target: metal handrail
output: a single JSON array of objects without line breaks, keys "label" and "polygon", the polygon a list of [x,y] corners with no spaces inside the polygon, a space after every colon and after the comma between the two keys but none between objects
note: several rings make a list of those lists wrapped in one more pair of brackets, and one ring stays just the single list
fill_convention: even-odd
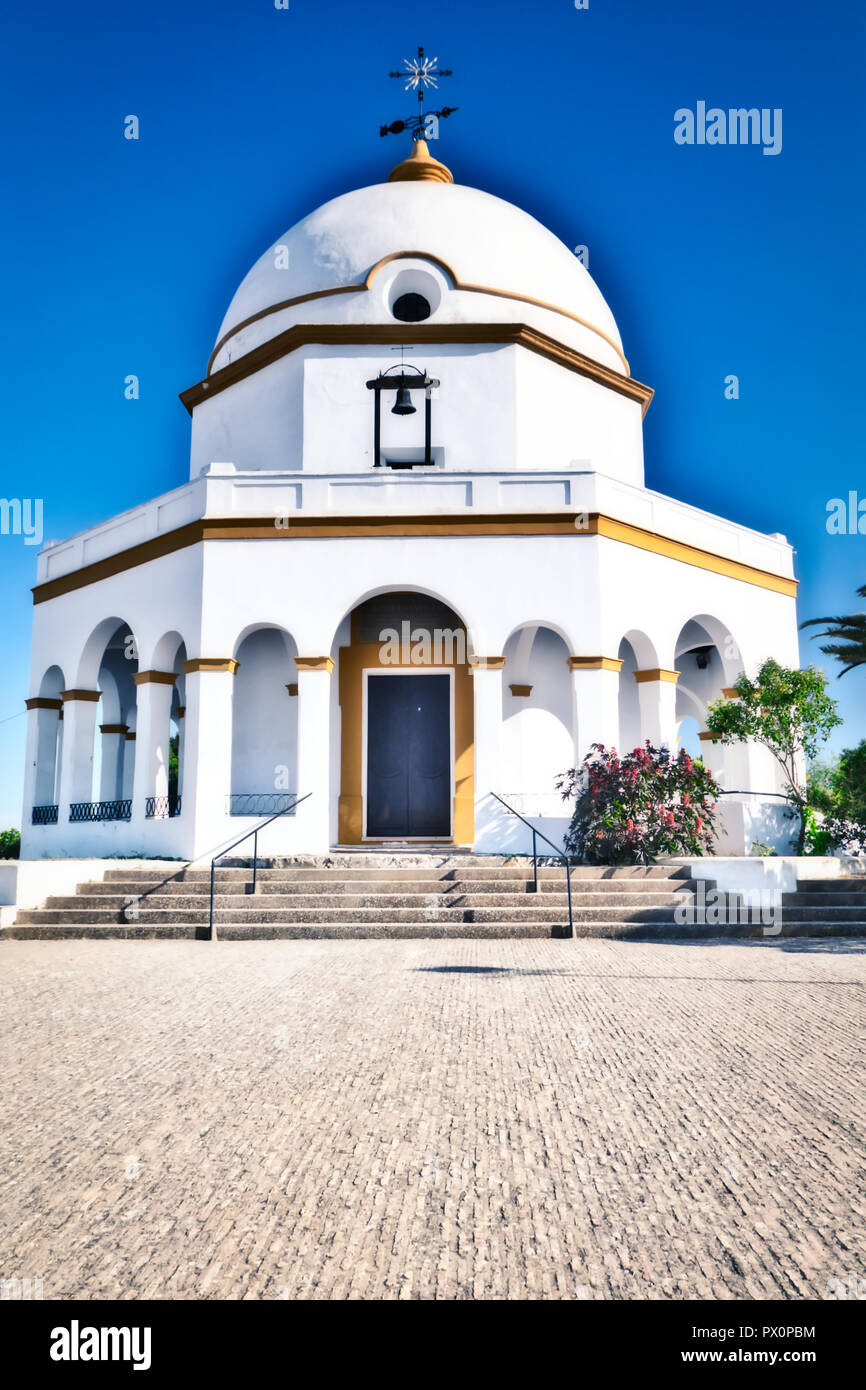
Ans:
[{"label": "metal handrail", "polygon": [[787,793],[769,792],[761,792],[743,789],[719,789],[718,795],[751,795],[765,797],[775,797],[780,799],[791,800],[791,797]]},{"label": "metal handrail", "polygon": [[538,874],[536,837],[538,836],[550,846],[566,870],[568,906],[570,936],[574,937],[572,894],[570,875],[570,863],[565,854],[542,832],[538,832],[535,826],[506,802],[495,792],[489,793],[512,814],[522,821],[532,831],[533,877],[533,890],[537,895],[538,889]]},{"label": "metal handrail", "polygon": [[274,820],[282,816],[310,797],[313,793],[308,793],[301,797],[297,798],[288,806],[277,812],[246,833],[211,860],[209,910],[209,939],[214,939],[214,898],[215,868],[218,861],[225,858],[239,845],[252,836],[254,840],[253,869],[252,894],[256,893],[257,873],[257,842],[258,832]]}]

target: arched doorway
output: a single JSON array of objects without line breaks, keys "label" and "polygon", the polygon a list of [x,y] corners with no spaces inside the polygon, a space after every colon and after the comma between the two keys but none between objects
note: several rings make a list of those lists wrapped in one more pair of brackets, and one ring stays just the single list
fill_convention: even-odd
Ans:
[{"label": "arched doorway", "polygon": [[339,647],[339,698],[341,721],[341,790],[339,802],[339,838],[341,843],[404,841],[472,842],[473,834],[473,696],[465,626],[452,609],[439,600],[421,593],[401,591],[376,595],[353,609],[349,624],[349,645]]}]

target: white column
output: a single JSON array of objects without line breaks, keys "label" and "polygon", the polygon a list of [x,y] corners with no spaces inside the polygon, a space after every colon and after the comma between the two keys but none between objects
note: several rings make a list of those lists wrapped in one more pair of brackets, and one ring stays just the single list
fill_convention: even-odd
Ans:
[{"label": "white column", "polygon": [[100,799],[105,801],[121,798],[123,794],[123,766],[127,725],[100,725],[99,730],[102,742],[102,749]]},{"label": "white column", "polygon": [[501,657],[476,658],[471,667],[474,691],[474,792],[476,807],[491,793],[501,793],[522,789],[505,787],[501,783],[501,740],[503,671],[506,658]]},{"label": "white column", "polygon": [[298,849],[307,853],[325,853],[330,847],[330,731],[331,675],[335,664],[330,657],[298,657],[296,661],[298,673],[297,780],[296,789],[299,796],[312,795],[298,807]]},{"label": "white column", "polygon": [[619,658],[571,656],[568,660],[572,675],[573,699],[573,724],[575,732],[575,766],[579,766],[588,755],[592,744],[599,743],[606,747],[619,749],[619,681],[622,662]]},{"label": "white column", "polygon": [[648,738],[655,747],[667,747],[674,757],[678,752],[676,706],[677,682],[680,674],[676,671],[656,668],[635,671],[634,678],[638,685],[641,733],[642,742]]},{"label": "white column", "polygon": [[62,702],[55,698],[37,697],[26,701],[28,713],[27,719],[23,824],[30,825],[32,806],[54,804],[59,720]]},{"label": "white column", "polygon": [[477,852],[497,852],[516,835],[519,843],[524,828],[494,799],[492,793],[502,794],[521,789],[502,785],[502,688],[505,657],[475,657],[470,668],[472,672],[474,717],[473,721],[474,843]]},{"label": "white column", "polygon": [[132,799],[133,795],[134,768],[135,760],[136,734],[134,730],[130,730],[125,734],[122,752],[121,785],[120,795],[122,799]]},{"label": "white column", "polygon": [[55,760],[53,794],[50,800],[55,804],[59,804],[60,796],[62,760],[64,737],[64,726],[63,709],[59,713]]},{"label": "white column", "polygon": [[146,813],[146,798],[151,797],[167,797],[170,724],[170,712],[175,674],[150,670],[135,674],[137,706],[132,816],[134,820],[144,820]]},{"label": "white column", "polygon": [[724,779],[719,778],[724,769],[726,752],[720,740],[716,739],[707,731],[703,731],[698,734],[701,745],[701,756],[705,767],[709,769],[720,783],[724,787]]},{"label": "white column", "polygon": [[185,853],[189,855],[201,853],[227,843],[231,837],[228,800],[231,782],[232,736],[232,707],[234,675],[239,663],[230,658],[194,658],[183,664],[186,675],[186,714],[184,790],[180,825],[193,828],[191,835],[184,832]]},{"label": "white column", "polygon": [[93,777],[94,739],[99,691],[71,690],[62,693],[64,730],[60,789],[61,799],[59,817],[62,822],[68,820],[69,806],[75,802],[91,802],[93,798]]}]

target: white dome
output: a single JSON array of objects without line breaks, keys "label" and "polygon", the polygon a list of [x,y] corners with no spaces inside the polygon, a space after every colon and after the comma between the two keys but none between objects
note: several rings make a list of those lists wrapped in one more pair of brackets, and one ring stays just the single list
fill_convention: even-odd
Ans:
[{"label": "white dome", "polygon": [[[372,185],[335,198],[304,218],[268,249],[244,278],[222,323],[209,372],[226,365],[296,324],[395,324],[392,306],[396,293],[414,289],[430,300],[430,324],[524,322],[620,373],[628,373],[615,320],[592,278],[573,252],[538,221],[510,203],[482,191],[451,183],[406,181]],[[302,296],[310,297],[274,312],[274,307]]]}]

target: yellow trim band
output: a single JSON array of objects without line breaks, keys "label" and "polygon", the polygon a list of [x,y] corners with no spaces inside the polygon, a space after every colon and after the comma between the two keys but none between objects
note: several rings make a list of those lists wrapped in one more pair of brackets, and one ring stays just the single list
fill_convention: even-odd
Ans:
[{"label": "yellow trim band", "polygon": [[588,320],[558,305],[530,296],[470,282],[462,282],[449,264],[433,254],[420,251],[401,251],[388,254],[373,265],[362,282],[310,292],[281,301],[249,316],[223,335],[214,348],[207,365],[207,375],[210,376],[214,361],[225,344],[245,328],[266,317],[303,303],[342,294],[369,291],[376,276],[388,264],[396,260],[407,259],[425,260],[437,266],[450,278],[456,290],[490,295],[529,304],[561,315],[579,324],[604,340],[616,353],[623,364],[626,374],[630,374],[629,364],[622,350],[612,337]]}]

